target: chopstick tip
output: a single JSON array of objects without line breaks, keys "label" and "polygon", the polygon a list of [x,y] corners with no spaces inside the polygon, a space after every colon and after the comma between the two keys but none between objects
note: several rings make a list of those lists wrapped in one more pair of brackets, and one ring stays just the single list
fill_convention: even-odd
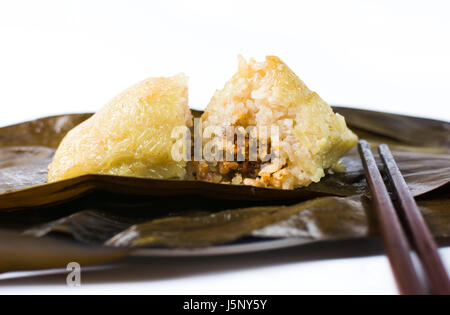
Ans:
[{"label": "chopstick tip", "polygon": [[383,144],[381,144],[378,149],[378,150],[382,156],[384,154],[389,154],[391,152],[388,146],[389,145]]},{"label": "chopstick tip", "polygon": [[358,144],[360,148],[369,149],[370,149],[371,146],[369,145],[371,144],[367,143],[369,142],[363,139],[362,139],[358,141]]}]

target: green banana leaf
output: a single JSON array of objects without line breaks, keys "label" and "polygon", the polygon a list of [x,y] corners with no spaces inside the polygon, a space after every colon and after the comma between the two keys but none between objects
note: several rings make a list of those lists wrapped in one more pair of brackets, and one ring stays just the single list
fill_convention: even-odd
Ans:
[{"label": "green banana leaf", "polygon": [[0,231],[0,255],[0,273],[15,271],[19,271],[60,268],[65,268],[70,262],[76,262],[83,266],[102,264],[114,261],[129,256],[130,250],[124,249],[118,249],[82,244],[76,242],[51,238],[38,239],[8,231]]},{"label": "green banana leaf", "polygon": [[[93,250],[99,252],[90,263],[114,260],[126,255],[135,247],[195,248],[231,243],[246,238],[264,239],[271,238],[300,238],[306,242],[370,237],[378,234],[377,223],[372,210],[361,161],[355,149],[351,150],[343,159],[347,172],[327,175],[322,181],[307,188],[292,190],[281,190],[207,183],[198,181],[169,181],[109,176],[91,175],[52,184],[46,184],[47,167],[60,141],[71,128],[88,118],[90,113],[46,118],[0,129],[0,219],[0,237],[5,240],[0,247],[0,257],[11,257],[7,263],[0,258],[0,271],[51,267],[63,265],[72,256],[70,248],[82,258]],[[347,108],[335,107],[336,111],[344,115],[349,125],[360,137],[370,141],[374,145],[385,143],[389,145],[410,188],[417,200],[424,216],[434,235],[445,238],[450,237],[450,124],[440,121]],[[36,259],[36,264],[32,262],[41,246],[45,249],[41,256],[49,255],[52,259]],[[58,240],[62,235],[75,239],[77,244],[64,239]],[[64,255],[67,246],[69,255]]]},{"label": "green banana leaf", "polygon": [[[287,206],[281,205],[240,208],[215,212],[207,211],[187,211],[177,215],[168,216],[132,225],[133,220],[123,216],[96,209],[85,210],[52,222],[33,227],[25,231],[26,235],[37,237],[57,233],[68,234],[81,242],[118,247],[150,247],[195,248],[229,243],[246,237],[265,238],[301,238],[305,243],[321,241],[369,237],[378,235],[377,223],[372,210],[370,200],[365,196],[360,195],[349,197],[323,197]],[[419,200],[420,208],[434,235],[443,238],[450,237],[450,199]]]}]

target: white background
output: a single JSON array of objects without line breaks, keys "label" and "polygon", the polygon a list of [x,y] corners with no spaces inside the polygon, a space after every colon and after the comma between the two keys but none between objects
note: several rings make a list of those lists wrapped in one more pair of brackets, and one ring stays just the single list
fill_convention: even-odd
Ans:
[{"label": "white background", "polygon": [[[168,76],[184,71],[190,78],[190,107],[200,109],[206,106],[215,89],[220,88],[237,68],[236,56],[263,58],[267,54],[278,55],[314,90],[330,103],[450,120],[450,1],[437,1],[284,1],[280,0],[174,1],[44,1],[0,0],[0,126],[54,114],[96,111],[123,89],[149,76]],[[309,249],[325,258],[313,262],[288,258],[298,256],[297,250],[282,251],[282,260],[275,259],[272,254],[226,258],[227,264],[236,265],[236,269],[209,268],[215,260],[194,260],[193,265],[203,265],[210,271],[205,274],[181,272],[173,262],[136,261],[126,262],[144,275],[139,282],[137,276],[127,277],[127,272],[117,273],[113,281],[93,281],[82,288],[83,292],[140,293],[354,293],[396,293],[385,257],[326,259],[327,250]],[[0,288],[0,293],[56,292],[64,287],[60,278],[44,277],[5,283],[15,285]],[[149,270],[158,273],[158,267],[164,275],[156,280],[148,276]],[[261,266],[255,256],[273,263]],[[172,264],[174,275],[167,271],[166,264]],[[450,252],[446,250],[446,259],[450,261]]]}]

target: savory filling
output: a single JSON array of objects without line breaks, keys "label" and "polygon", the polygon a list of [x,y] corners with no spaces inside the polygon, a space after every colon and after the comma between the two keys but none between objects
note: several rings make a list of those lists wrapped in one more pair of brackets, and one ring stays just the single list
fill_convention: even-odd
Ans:
[{"label": "savory filling", "polygon": [[[195,164],[196,174],[196,179],[217,183],[222,183],[238,185],[242,184],[256,186],[264,187],[267,185],[257,179],[264,161],[258,156],[256,161],[250,161],[249,137],[246,134],[245,139],[245,147],[242,148],[242,152],[245,157],[245,161],[238,161],[238,154],[239,146],[236,139],[234,141],[230,146],[232,150],[233,161],[220,161],[212,162],[200,161]],[[226,156],[226,152],[222,151],[223,156]]]}]

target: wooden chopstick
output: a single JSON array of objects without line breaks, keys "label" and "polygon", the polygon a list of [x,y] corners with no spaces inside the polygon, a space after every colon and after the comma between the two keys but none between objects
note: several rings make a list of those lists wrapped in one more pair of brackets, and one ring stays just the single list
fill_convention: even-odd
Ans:
[{"label": "wooden chopstick", "polygon": [[450,295],[450,281],[444,265],[440,257],[437,246],[413,197],[409,189],[405,180],[402,175],[388,146],[383,144],[379,148],[379,152],[389,179],[395,193],[402,216],[407,226],[407,231],[416,252],[421,262],[430,284],[431,289],[433,294],[442,295]]},{"label": "wooden chopstick", "polygon": [[417,273],[411,255],[411,249],[406,235],[402,228],[401,223],[379,170],[369,144],[367,141],[361,140],[358,144],[359,151],[366,174],[367,181],[372,194],[374,207],[378,218],[380,231],[396,282],[399,290],[401,294],[416,295],[427,293],[426,285],[422,282]]}]

